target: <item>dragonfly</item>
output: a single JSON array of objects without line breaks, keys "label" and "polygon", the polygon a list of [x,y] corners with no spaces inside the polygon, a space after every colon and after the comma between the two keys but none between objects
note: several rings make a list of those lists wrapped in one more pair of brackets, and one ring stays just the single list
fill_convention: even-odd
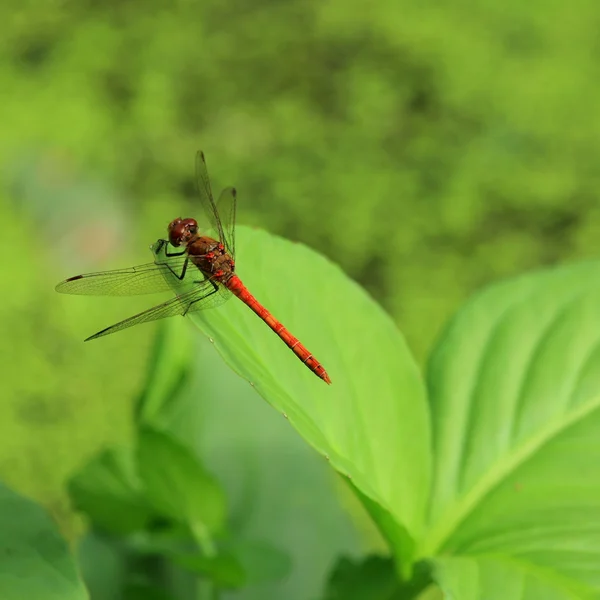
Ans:
[{"label": "dragonfly", "polygon": [[312,372],[329,385],[331,380],[323,366],[303,344],[253,296],[235,272],[235,230],[237,199],[236,189],[232,187],[224,188],[216,202],[213,196],[204,153],[200,150],[196,156],[196,183],[201,205],[208,223],[216,238],[202,235],[194,218],[175,218],[168,226],[168,239],[160,239],[150,247],[154,255],[154,262],[123,269],[84,274],[68,278],[56,286],[56,291],[68,294],[106,296],[126,296],[174,290],[176,295],[167,301],[108,327],[89,337],[85,341],[96,339],[139,324],[178,315],[184,316],[190,313],[218,306],[234,294],[265,322]]}]

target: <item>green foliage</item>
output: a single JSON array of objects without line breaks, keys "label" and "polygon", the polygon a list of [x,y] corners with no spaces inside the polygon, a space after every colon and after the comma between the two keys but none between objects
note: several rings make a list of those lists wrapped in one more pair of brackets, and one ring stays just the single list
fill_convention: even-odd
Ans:
[{"label": "green foliage", "polygon": [[435,576],[447,592],[447,598],[465,600],[478,600],[483,598],[491,600],[500,600],[507,598],[518,600],[591,600],[598,597],[597,591],[568,578],[562,578],[557,573],[557,569],[540,567],[527,560],[522,561],[519,557],[503,555],[497,556],[492,554],[472,557],[468,556],[456,557],[440,557],[435,560]]},{"label": "green foliage", "polygon": [[[600,296],[599,263],[586,263],[525,276],[490,288],[470,301],[451,323],[432,355],[428,375],[434,443],[434,482],[429,494],[429,515],[424,526],[405,507],[424,502],[420,485],[403,483],[411,471],[398,457],[406,456],[427,475],[428,446],[418,444],[430,436],[424,401],[410,356],[384,341],[398,335],[392,326],[382,327],[376,305],[365,305],[352,286],[306,248],[245,230],[241,239],[252,268],[262,274],[261,251],[288,267],[279,269],[280,297],[290,295],[280,306],[312,306],[324,311],[315,329],[302,320],[305,310],[290,311],[284,319],[307,333],[309,345],[331,361],[332,387],[326,387],[291,357],[289,363],[258,329],[235,304],[220,312],[194,317],[227,361],[274,406],[285,413],[301,435],[320,450],[336,449],[330,463],[345,475],[351,467],[352,483],[394,550],[400,574],[407,575],[415,558],[433,565],[432,573],[451,597],[477,598],[500,594],[497,583],[513,571],[522,598],[540,598],[550,590],[558,597],[592,597],[600,585],[594,565],[600,564],[600,537],[590,523],[600,519],[598,412],[598,328]],[[320,274],[319,301],[284,280],[288,272],[302,281],[303,264]],[[380,344],[369,347],[369,353],[347,352],[370,333]],[[258,296],[264,294],[275,312],[278,301],[259,285],[266,278],[259,276],[251,286]],[[359,331],[347,309],[361,314]],[[416,547],[407,546],[402,527],[410,534]],[[349,438],[340,435],[339,423],[353,432]],[[375,428],[380,415],[386,416],[386,427]],[[361,473],[366,456],[375,461]],[[401,502],[394,494],[394,485],[403,491]]]},{"label": "green foliage", "polygon": [[[129,418],[131,403],[123,401],[139,387],[140,369],[146,359],[143,341],[149,339],[149,332],[134,332],[130,340],[131,345],[102,346],[82,345],[85,331],[97,327],[99,322],[116,318],[120,312],[105,302],[73,303],[68,307],[56,301],[55,283],[66,275],[64,267],[55,262],[60,253],[42,252],[39,245],[23,243],[22,226],[10,226],[24,218],[7,205],[5,198],[0,197],[0,222],[7,225],[3,235],[4,251],[0,260],[0,325],[4,342],[0,347],[2,401],[0,405],[0,469],[3,479],[10,485],[43,503],[60,520],[62,529],[74,532],[76,525],[69,513],[67,496],[63,487],[66,479],[101,447],[124,439],[130,429]],[[122,398],[117,402],[107,403],[107,398]]]},{"label": "green foliage", "polygon": [[69,493],[75,507],[79,510],[84,511],[93,521],[96,527],[113,533],[124,534],[136,531],[143,528],[155,514],[144,495],[133,452],[129,449],[108,449],[92,459],[69,483]]},{"label": "green foliage", "polygon": [[145,584],[133,583],[126,587],[124,594],[125,600],[174,600],[173,596],[154,586]]},{"label": "green foliage", "polygon": [[376,556],[369,556],[360,563],[356,563],[348,559],[341,559],[336,566],[332,574],[323,600],[401,600],[406,596],[397,578],[392,560],[386,557]]},{"label": "green foliage", "polygon": [[[447,598],[466,599],[514,597],[524,600],[598,597],[600,583],[594,566],[600,563],[600,537],[590,524],[600,519],[598,416],[598,327],[600,299],[599,263],[589,262],[535,273],[492,286],[473,298],[452,320],[431,354],[425,386],[400,334],[375,303],[337,269],[308,248],[259,231],[241,228],[239,272],[253,291],[323,359],[334,381],[329,387],[316,377],[238,300],[217,311],[193,315],[222,357],[259,393],[346,478],[389,545],[393,559],[371,557],[361,562],[342,560],[331,577],[324,598],[404,600],[435,595],[434,581]],[[70,484],[73,499],[95,528],[118,534],[111,543],[125,545],[128,563],[135,565],[122,581],[123,590],[148,587],[182,600],[195,599],[161,574],[167,571],[192,578],[200,576],[211,595],[285,578],[293,564],[280,548],[244,537],[225,501],[224,485],[204,466],[193,443],[175,427],[180,394],[191,382],[193,346],[185,333],[178,347],[177,326],[159,336],[147,383],[138,401],[134,450],[109,449],[86,465]],[[263,256],[278,274],[279,294],[271,294]],[[309,272],[319,276],[320,286],[293,286]],[[376,340],[365,345],[370,351],[356,351],[356,340]]]},{"label": "green foliage", "polygon": [[0,482],[0,597],[4,600],[22,600],[26,598],[34,598],[38,600],[86,600],[88,596],[66,545],[49,516],[33,502],[17,494]]},{"label": "green foliage", "polygon": [[174,554],[170,556],[176,563],[210,578],[219,588],[240,588],[283,579],[290,573],[292,566],[288,555],[265,543],[249,542],[240,542],[230,545],[216,556],[210,557],[197,555]]},{"label": "green foliage", "polygon": [[[73,169],[100,173],[116,187],[122,202],[138,209],[144,203],[161,202],[164,208],[177,206],[176,190],[191,190],[191,157],[199,146],[206,150],[217,180],[239,186],[242,219],[310,244],[334,258],[352,276],[376,293],[399,321],[418,357],[423,358],[439,327],[469,291],[502,275],[594,251],[600,220],[596,199],[599,129],[595,115],[600,96],[594,55],[596,2],[576,0],[574,4],[510,1],[500,10],[491,2],[447,3],[434,9],[419,3],[378,2],[375,6],[345,0],[260,2],[250,8],[240,1],[181,2],[167,8],[161,2],[81,4],[54,2],[42,11],[14,0],[3,5],[0,76],[4,121],[0,159],[13,174],[20,157],[41,153],[63,177]],[[98,196],[82,191],[71,203],[89,218]],[[162,230],[168,218],[156,216],[153,226]],[[108,212],[109,200],[102,198],[103,213]],[[132,233],[147,245],[142,231]]]},{"label": "green foliage", "polygon": [[[330,567],[341,553],[355,554],[361,550],[355,529],[345,509],[340,507],[339,496],[342,491],[344,502],[356,514],[358,508],[326,461],[295,434],[288,421],[264,402],[258,402],[255,390],[232,372],[214,350],[213,345],[182,319],[174,319],[165,324],[164,347],[162,372],[168,372],[170,363],[176,369],[180,363],[167,340],[187,344],[186,338],[194,334],[188,374],[183,378],[187,381],[176,397],[165,397],[153,417],[201,455],[212,472],[217,474],[227,493],[231,539],[227,540],[227,550],[235,554],[246,571],[247,585],[237,593],[236,600],[262,600],[266,598],[284,598],[291,600],[318,598]],[[291,562],[293,568],[284,579],[278,579],[284,566]],[[302,372],[305,368],[292,357],[292,364]],[[369,526],[365,516],[362,524]],[[314,375],[307,371],[310,380]]]},{"label": "green foliage", "polygon": [[[431,408],[425,405],[414,363],[423,363],[437,331],[471,291],[500,277],[596,253],[600,219],[597,200],[599,143],[596,2],[413,3],[288,0],[284,2],[77,3],[60,1],[44,4],[9,0],[0,7],[0,79],[3,125],[0,147],[0,210],[4,247],[0,260],[0,308],[2,381],[0,471],[4,480],[45,503],[71,539],[78,529],[63,484],[79,469],[71,495],[95,527],[119,535],[107,543],[123,570],[122,540],[136,560],[145,561],[129,546],[132,530],[156,537],[155,522],[130,454],[123,464],[122,448],[131,448],[142,425],[171,435],[218,478],[227,495],[227,525],[244,541],[266,537],[276,552],[290,553],[294,568],[287,581],[245,587],[237,593],[245,600],[313,598],[337,553],[357,553],[357,543],[331,491],[326,462],[291,434],[288,422],[255,401],[251,393],[179,324],[163,328],[142,394],[139,390],[151,327],[82,347],[81,338],[145,306],[144,299],[118,302],[57,298],[52,286],[66,275],[149,261],[146,249],[174,215],[197,213],[191,202],[193,153],[205,149],[216,184],[238,186],[241,223],[256,224],[324,252],[375,296],[401,326],[415,359],[391,325],[381,339],[385,317],[350,282],[339,283],[353,300],[319,305],[332,292],[320,269],[335,281],[342,279],[320,261],[298,269],[240,244],[240,274],[258,296],[333,372],[331,390],[315,379],[245,307],[234,304],[200,320],[223,355],[346,477],[390,546],[399,578],[410,579],[413,561],[426,561],[434,578],[456,598],[577,596],[597,595],[595,449],[593,310],[584,298],[567,305],[566,290],[594,277],[584,273],[542,290],[548,304],[525,298],[519,310],[497,290],[472,301],[444,334],[427,369]],[[114,581],[134,598],[165,587],[165,581]],[[546,332],[543,321],[554,297],[566,303]],[[178,599],[195,587],[187,581],[165,593]],[[336,332],[328,322],[338,315],[353,325]],[[587,345],[590,365],[575,362]],[[231,539],[219,539],[216,563]],[[333,331],[352,345],[327,338]],[[389,363],[373,360],[389,350]],[[354,374],[366,387],[352,389]]]},{"label": "green foliage", "polygon": [[[211,339],[226,361],[270,403],[285,415],[302,436],[358,487],[395,515],[411,536],[417,536],[423,526],[430,469],[428,419],[423,381],[402,337],[391,320],[364,292],[337,268],[302,245],[290,243],[257,230],[240,228],[238,239],[239,256],[238,272],[250,289],[323,363],[334,384],[329,387],[310,372],[242,302],[228,302],[221,310],[196,313],[191,317]],[[278,274],[274,279],[264,276],[269,273]],[[412,558],[408,553],[404,558],[409,564]]]},{"label": "green foliage", "polygon": [[441,560],[440,571],[450,590],[465,598],[492,597],[498,581],[510,579],[519,591],[514,598],[591,597],[599,590],[600,538],[592,523],[600,519],[600,447],[597,432],[600,422],[599,336],[600,264],[591,262],[525,276],[490,288],[475,298],[457,315],[440,341],[431,360],[428,375],[432,407],[436,473],[431,497],[429,526],[420,546],[421,556],[457,554],[470,560]]},{"label": "green foliage", "polygon": [[218,532],[222,526],[225,512],[225,498],[217,482],[202,466],[195,456],[184,446],[163,433],[146,428],[140,431],[137,448],[138,471],[148,500],[163,515],[187,524],[194,533],[205,537]]},{"label": "green foliage", "polygon": [[412,597],[418,600],[442,600],[442,593],[435,586],[427,586],[428,578],[427,570],[423,567],[416,576],[409,582],[398,581],[393,559],[378,555],[370,555],[363,559],[354,561],[347,558],[341,558],[333,569],[322,600],[405,600]]},{"label": "green foliage", "polygon": [[[220,590],[267,584],[285,578],[292,566],[287,554],[266,543],[240,537],[238,533],[228,533],[224,524],[225,500],[219,485],[203,466],[192,449],[166,432],[155,429],[153,424],[166,422],[165,412],[176,406],[179,386],[186,373],[191,355],[180,351],[189,335],[175,323],[173,327],[165,327],[158,337],[146,384],[138,401],[136,426],[139,431],[133,448],[109,448],[85,465],[70,482],[69,489],[76,507],[86,515],[99,535],[113,534],[104,550],[98,544],[100,538],[86,550],[82,558],[89,572],[90,552],[99,557],[107,551],[124,566],[108,569],[106,585],[119,588],[127,599],[145,593],[163,597],[195,597],[174,587],[171,578],[156,577],[157,564],[162,572],[170,569],[180,577],[185,572],[198,576]],[[103,588],[94,583],[97,594],[104,594]]]}]

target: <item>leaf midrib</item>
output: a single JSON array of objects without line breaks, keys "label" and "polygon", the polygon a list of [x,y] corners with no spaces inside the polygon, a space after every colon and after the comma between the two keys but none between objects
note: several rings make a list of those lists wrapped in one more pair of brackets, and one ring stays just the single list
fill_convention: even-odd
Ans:
[{"label": "leaf midrib", "polygon": [[507,475],[514,471],[533,455],[538,450],[563,431],[588,415],[600,406],[600,395],[575,409],[567,416],[559,415],[544,428],[491,467],[487,472],[460,500],[445,511],[433,526],[429,528],[418,548],[417,556],[424,558],[431,557],[438,553],[443,544],[481,501],[487,495],[495,488],[500,485]]}]

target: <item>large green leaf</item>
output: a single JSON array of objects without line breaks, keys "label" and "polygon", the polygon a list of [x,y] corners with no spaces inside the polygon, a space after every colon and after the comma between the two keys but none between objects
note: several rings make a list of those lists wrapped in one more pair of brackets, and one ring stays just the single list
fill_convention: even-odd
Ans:
[{"label": "large green leaf", "polygon": [[360,500],[367,513],[376,525],[392,551],[396,561],[396,570],[402,580],[410,580],[413,575],[413,565],[403,560],[404,556],[412,556],[414,553],[415,541],[407,535],[406,530],[397,523],[390,512],[363,494],[354,486],[354,492]]},{"label": "large green leaf", "polygon": [[[255,391],[240,377],[235,376],[203,336],[199,336],[196,328],[182,320],[170,319],[165,325],[179,330],[180,335],[192,335],[196,341],[190,380],[174,400],[166,400],[164,408],[156,413],[162,425],[199,453],[211,471],[217,474],[227,493],[231,542],[247,548],[260,540],[277,550],[276,554],[252,551],[253,559],[241,561],[249,584],[234,592],[222,592],[223,600],[262,600],[266,598],[284,598],[288,600],[302,600],[319,597],[331,566],[340,554],[354,555],[360,551],[359,537],[347,512],[340,501],[339,491],[349,493],[326,461],[306,444],[282,416],[257,397]],[[292,572],[282,580],[277,580],[289,559],[293,566]],[[179,320],[189,327],[180,330]],[[162,359],[169,360],[168,353]]]},{"label": "large green leaf", "polygon": [[237,272],[252,292],[277,317],[323,362],[333,382],[329,387],[301,364],[289,349],[241,302],[235,299],[220,309],[193,314],[193,319],[210,337],[229,365],[251,383],[266,400],[285,415],[306,440],[329,459],[335,468],[352,478],[354,485],[385,508],[415,537],[422,530],[430,473],[429,424],[422,379],[402,336],[392,321],[370,297],[335,266],[303,245],[291,243],[258,230],[239,228]]},{"label": "large green leaf", "polygon": [[5,600],[24,600],[29,598],[39,600],[85,600],[88,596],[66,544],[59,534],[55,525],[43,509],[31,501],[20,496],[0,483],[0,599]]},{"label": "large green leaf", "polygon": [[564,590],[583,589],[600,594],[600,314],[600,263],[591,262],[529,275],[492,287],[475,298],[457,315],[441,339],[431,359],[428,375],[432,406],[435,471],[428,530],[418,550],[423,557],[450,554],[467,556],[470,560],[442,562],[441,586],[458,590],[450,598],[495,598],[511,579],[523,581],[522,596],[506,594],[501,597],[536,598],[564,597]]},{"label": "large green leaf", "polygon": [[450,557],[435,559],[434,564],[434,575],[442,583],[447,599],[454,600],[588,600],[597,599],[598,595],[572,579],[563,578],[555,572],[512,557],[491,555],[475,557]]}]

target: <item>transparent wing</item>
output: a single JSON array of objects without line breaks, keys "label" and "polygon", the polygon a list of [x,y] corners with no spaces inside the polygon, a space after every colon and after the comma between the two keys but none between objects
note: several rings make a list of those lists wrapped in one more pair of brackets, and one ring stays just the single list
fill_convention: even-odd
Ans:
[{"label": "transparent wing", "polygon": [[196,157],[196,181],[201,204],[208,220],[211,226],[216,232],[220,240],[225,246],[229,253],[234,257],[234,234],[236,211],[236,192],[234,188],[226,188],[221,194],[219,198],[218,207],[214,200],[204,155],[202,151],[198,151]]},{"label": "transparent wing", "polygon": [[179,293],[187,290],[192,286],[205,278],[193,263],[189,261],[186,254],[178,257],[164,258],[160,262],[150,263],[123,269],[85,274],[72,277],[58,284],[55,289],[61,293],[84,295],[119,296],[137,295],[175,290]]},{"label": "transparent wing", "polygon": [[230,291],[220,285],[216,289],[210,280],[206,280],[200,284],[196,285],[193,290],[177,296],[163,303],[113,325],[89,337],[85,341],[91,340],[120,331],[139,324],[179,315],[185,315],[189,313],[214,307],[220,305],[230,297]]},{"label": "transparent wing", "polygon": [[218,211],[227,241],[225,245],[232,257],[235,258],[235,229],[236,219],[237,197],[236,189],[232,187],[226,187],[221,193],[217,202],[217,207]]}]

